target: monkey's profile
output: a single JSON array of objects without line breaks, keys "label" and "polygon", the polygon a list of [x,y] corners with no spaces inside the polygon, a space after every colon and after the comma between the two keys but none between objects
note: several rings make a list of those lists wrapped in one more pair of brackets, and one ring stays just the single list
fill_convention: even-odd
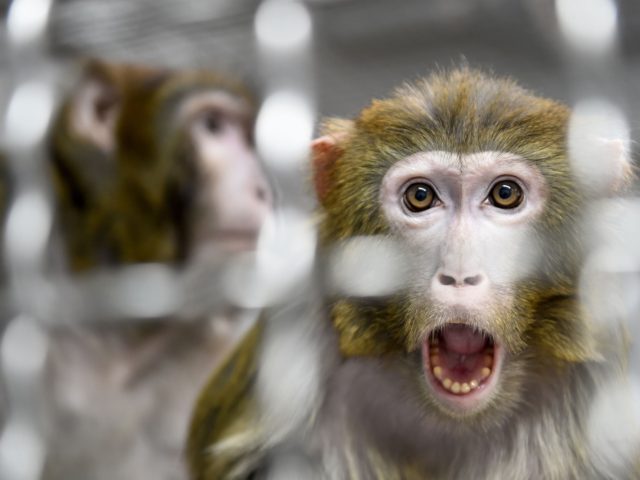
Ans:
[{"label": "monkey's profile", "polygon": [[243,85],[216,73],[205,71],[177,71],[123,64],[114,64],[95,60],[86,65],[81,82],[63,105],[51,136],[51,156],[61,225],[72,271],[81,271],[95,266],[160,261],[179,263],[203,257],[212,245],[236,250],[254,243],[263,219],[270,210],[270,189],[254,151],[252,133],[255,108],[253,97]]},{"label": "monkey's profile", "polygon": [[[64,102],[51,133],[51,157],[57,213],[70,274],[84,275],[103,268],[155,262],[182,273],[197,270],[194,280],[205,294],[213,288],[199,277],[214,278],[220,265],[233,259],[235,253],[254,250],[261,224],[271,209],[270,190],[253,145],[254,100],[243,85],[214,72],[152,68],[93,60],[85,66],[79,83]],[[191,406],[207,375],[234,337],[226,331],[252,315],[226,304],[206,304],[176,318],[158,318],[153,322],[134,323],[128,318],[114,318],[111,323],[55,326],[51,328],[50,375],[53,432],[64,432],[65,440],[51,439],[45,479],[123,480],[148,478],[174,480],[187,477],[181,453]]]},{"label": "monkey's profile", "polygon": [[[578,296],[578,279],[588,248],[580,232],[587,196],[573,173],[566,148],[570,110],[562,104],[535,96],[509,80],[499,79],[468,69],[435,75],[397,90],[391,98],[375,101],[352,121],[332,120],[325,125],[325,135],[313,142],[315,185],[322,209],[319,231],[321,256],[349,240],[373,236],[394,243],[407,259],[404,286],[389,296],[363,297],[337,293],[291,328],[300,331],[288,364],[271,359],[290,343],[281,339],[282,327],[266,315],[220,368],[201,395],[192,419],[188,455],[193,480],[277,478],[292,465],[307,472],[310,478],[353,479],[563,479],[639,478],[632,471],[636,456],[624,457],[615,466],[602,459],[588,428],[595,396],[612,385],[625,384],[625,348],[619,324],[606,328],[589,318]],[[617,148],[611,167],[628,183],[630,167],[625,152]],[[279,393],[299,361],[310,367],[284,395]]]}]

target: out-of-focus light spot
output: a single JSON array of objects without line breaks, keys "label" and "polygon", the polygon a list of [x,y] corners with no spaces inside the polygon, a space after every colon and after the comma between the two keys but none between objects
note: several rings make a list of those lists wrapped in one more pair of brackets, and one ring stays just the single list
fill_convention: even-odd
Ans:
[{"label": "out-of-focus light spot", "polygon": [[7,27],[10,39],[18,44],[31,42],[44,35],[46,28],[51,7],[52,0],[14,0],[8,13],[7,18]]},{"label": "out-of-focus light spot", "polygon": [[55,96],[52,87],[44,83],[33,81],[19,86],[12,96],[9,102],[5,119],[5,137],[8,144],[15,148],[29,148],[44,138],[55,107]]},{"label": "out-of-focus light spot", "polygon": [[609,473],[610,478],[627,478],[630,471],[633,467],[633,462],[637,461],[637,452],[640,447],[640,387],[636,381],[622,378],[601,386],[589,413],[588,428],[588,436],[591,449],[595,456],[593,459],[598,466],[598,471],[605,471]]},{"label": "out-of-focus light spot", "polygon": [[8,215],[6,231],[6,248],[7,256],[11,261],[23,262],[38,261],[43,253],[50,233],[52,218],[50,207],[47,201],[39,191],[26,191],[17,197]]},{"label": "out-of-focus light spot", "polygon": [[620,321],[625,322],[634,317],[640,305],[640,279],[637,274],[638,270],[637,258],[627,252],[606,247],[602,247],[589,256],[581,273],[579,288],[581,297],[592,321],[600,326],[610,326],[616,330]]},{"label": "out-of-focus light spot", "polygon": [[309,102],[303,96],[291,91],[281,91],[272,94],[266,99],[259,112],[256,124],[256,139],[258,149],[267,163],[275,167],[289,167],[306,160],[313,132],[313,109]]},{"label": "out-of-focus light spot", "polygon": [[10,323],[2,339],[0,354],[2,359],[2,366],[6,377],[10,378],[14,376],[27,377],[32,377],[37,375],[44,367],[46,359],[48,347],[48,342],[46,337],[35,321],[25,316],[19,316]]},{"label": "out-of-focus light spot", "polygon": [[263,46],[277,50],[302,48],[311,40],[312,24],[311,16],[307,8],[300,2],[289,0],[267,0],[260,5],[255,17],[255,32],[259,43]]},{"label": "out-of-focus light spot", "polygon": [[640,199],[601,199],[592,203],[585,215],[588,222],[585,229],[588,247],[591,251],[585,262],[581,275],[579,285],[581,298],[589,312],[589,317],[602,326],[611,326],[616,329],[619,321],[634,321],[640,306],[640,245],[637,240],[640,236]]},{"label": "out-of-focus light spot", "polygon": [[623,171],[628,167],[630,144],[628,123],[625,115],[619,108],[603,100],[594,99],[581,102],[575,106],[570,120],[568,137],[569,155],[572,167],[585,188],[591,189],[596,193],[610,191],[623,176]]},{"label": "out-of-focus light spot", "polygon": [[7,425],[0,439],[0,478],[9,480],[36,480],[40,478],[45,456],[45,451],[43,443],[38,434],[31,428],[20,421],[14,420]]},{"label": "out-of-focus light spot", "polygon": [[316,245],[316,231],[311,220],[305,213],[292,209],[284,209],[271,217],[262,230],[258,241],[257,260],[257,267],[260,276],[265,279],[271,279],[273,285],[285,289],[289,288],[305,278],[311,271],[314,262]]},{"label": "out-of-focus light spot", "polygon": [[122,273],[122,276],[113,283],[109,291],[109,295],[114,307],[117,311],[116,314],[126,318],[152,318],[168,315],[176,311],[180,301],[177,283],[171,270],[162,265],[145,265],[126,268]]},{"label": "out-of-focus light spot", "polygon": [[606,198],[591,202],[585,216],[588,222],[586,230],[595,249],[599,249],[603,247],[618,252],[614,258],[609,258],[605,261],[600,262],[601,267],[608,265],[608,270],[613,272],[626,273],[637,271],[640,265],[640,244],[638,240],[640,236],[640,198]]},{"label": "out-of-focus light spot", "polygon": [[593,250],[585,262],[580,279],[580,295],[592,319],[602,326],[610,326],[617,328],[617,322],[635,321],[640,307],[640,245],[637,240],[640,236],[640,201],[636,199],[606,199],[594,202],[585,216],[590,222],[587,226],[588,237]]},{"label": "out-of-focus light spot", "polygon": [[319,368],[321,363],[318,338],[313,335],[314,331],[303,319],[296,319],[282,324],[280,329],[274,332],[274,340],[265,344],[260,359],[261,366],[257,382],[259,399],[263,407],[262,411],[269,413],[265,419],[278,434],[297,427],[306,419],[310,409],[318,399]]},{"label": "out-of-focus light spot", "polygon": [[223,272],[223,280],[221,283],[225,289],[224,296],[233,304],[244,308],[255,309],[262,308],[269,304],[269,299],[268,286],[263,284],[256,271],[256,253],[247,253],[235,256],[234,261],[227,270]]},{"label": "out-of-focus light spot", "polygon": [[603,53],[614,47],[617,28],[617,8],[613,0],[556,0],[555,7],[560,28],[569,43],[578,50],[587,53]]},{"label": "out-of-focus light spot", "polygon": [[264,222],[260,235],[256,254],[239,258],[226,274],[224,284],[227,291],[227,297],[240,306],[248,308],[260,308],[281,300],[310,274],[314,262],[316,243],[316,231],[310,219],[303,213],[293,209],[282,209]]},{"label": "out-of-focus light spot", "polygon": [[396,292],[406,284],[407,264],[401,249],[394,240],[387,237],[371,236],[369,237],[356,237],[347,241],[336,249],[330,261],[331,286],[342,294],[359,297],[391,295]]},{"label": "out-of-focus light spot", "polygon": [[510,226],[494,226],[491,234],[494,241],[490,242],[480,242],[475,246],[476,250],[475,255],[482,259],[482,264],[486,274],[498,285],[511,285],[522,279],[535,274],[539,264],[539,259],[544,247],[544,238],[532,235],[530,228]]},{"label": "out-of-focus light spot", "polygon": [[639,252],[629,252],[619,249],[603,247],[592,254],[589,259],[590,266],[596,270],[601,272],[622,274],[627,273],[636,273],[640,271],[637,254]]}]

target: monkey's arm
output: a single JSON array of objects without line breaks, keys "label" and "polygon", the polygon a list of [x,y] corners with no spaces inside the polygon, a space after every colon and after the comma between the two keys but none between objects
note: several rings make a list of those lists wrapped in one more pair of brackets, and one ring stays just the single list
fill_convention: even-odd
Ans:
[{"label": "monkey's arm", "polygon": [[264,443],[259,421],[254,388],[257,372],[257,364],[264,331],[264,320],[260,318],[213,376],[200,395],[196,403],[190,427],[187,448],[187,458],[192,480],[202,480],[245,479],[258,469]]}]

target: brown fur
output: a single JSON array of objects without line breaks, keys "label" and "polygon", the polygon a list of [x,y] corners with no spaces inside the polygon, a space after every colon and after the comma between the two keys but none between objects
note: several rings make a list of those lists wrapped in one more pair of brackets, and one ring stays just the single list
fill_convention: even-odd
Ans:
[{"label": "brown fur", "polygon": [[[594,397],[614,386],[626,385],[625,363],[626,351],[620,324],[596,327],[578,298],[578,277],[588,249],[581,231],[586,199],[572,173],[567,157],[566,138],[570,109],[559,103],[535,96],[509,80],[497,79],[476,71],[463,69],[437,74],[397,90],[389,99],[374,101],[352,121],[329,121],[325,133],[337,140],[333,146],[316,149],[314,168],[323,212],[320,224],[321,253],[327,252],[338,241],[361,235],[395,236],[381,212],[379,188],[384,175],[395,162],[419,151],[444,151],[456,153],[499,151],[517,154],[540,170],[550,188],[544,212],[535,222],[535,234],[545,247],[535,272],[516,284],[516,306],[494,312],[493,325],[507,347],[509,360],[502,373],[496,398],[480,412],[464,416],[443,408],[426,392],[418,348],[423,334],[439,322],[439,311],[408,289],[390,297],[374,299],[329,298],[323,335],[334,343],[316,356],[323,367],[315,386],[316,402],[298,406],[308,414],[291,435],[279,438],[280,429],[267,420],[277,415],[277,406],[259,401],[265,394],[254,377],[229,376],[229,371],[249,363],[263,365],[267,346],[280,340],[265,329],[259,347],[252,336],[238,349],[201,395],[192,423],[188,452],[193,480],[262,478],[265,473],[276,471],[282,459],[292,455],[302,459],[318,478],[345,479],[598,479],[639,478],[631,469],[636,456],[624,457],[617,465],[602,460],[588,428]],[[231,400],[251,406],[249,412],[222,410]],[[297,352],[317,348],[315,341],[300,344]],[[221,426],[230,424],[240,426],[230,433]],[[276,378],[265,373],[258,370],[257,378]],[[300,353],[291,351],[293,364]]]},{"label": "brown fur", "polygon": [[[93,61],[85,65],[83,82],[98,81],[105,88],[102,108],[105,112],[115,108],[114,149],[106,149],[77,133],[70,121],[75,90],[64,103],[49,137],[57,213],[69,270],[74,274],[94,274],[98,268],[124,266],[147,262],[162,262],[169,268],[182,267],[189,254],[189,235],[192,212],[189,196],[197,181],[192,148],[184,125],[179,122],[176,113],[186,96],[202,91],[223,90],[253,105],[252,95],[240,84],[210,71],[177,71]],[[57,326],[51,329],[50,360],[47,380],[51,395],[49,454],[44,479],[125,480],[136,478],[175,480],[186,477],[181,451],[191,404],[208,374],[233,340],[232,320],[241,323],[251,315],[223,305],[214,312],[195,307],[196,313],[142,324],[127,323],[129,319],[115,318],[119,323]],[[203,281],[199,277],[194,282],[200,287]]]},{"label": "brown fur", "polygon": [[194,166],[189,159],[193,156],[185,134],[176,123],[176,109],[185,96],[201,90],[217,89],[226,91],[253,104],[252,94],[240,84],[217,74],[205,71],[175,71],[94,61],[87,64],[84,74],[86,78],[104,82],[113,94],[107,100],[118,104],[115,127],[115,150],[106,153],[90,141],[77,135],[70,126],[71,99],[64,103],[51,134],[51,157],[61,227],[71,268],[79,272],[98,265],[146,262],[170,262],[179,263],[185,259],[189,221],[189,193],[194,181]]}]

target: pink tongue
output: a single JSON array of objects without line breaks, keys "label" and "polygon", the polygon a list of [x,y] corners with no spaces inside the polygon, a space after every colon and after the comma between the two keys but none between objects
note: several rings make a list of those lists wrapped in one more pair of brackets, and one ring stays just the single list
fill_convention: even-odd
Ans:
[{"label": "pink tongue", "polygon": [[480,333],[465,325],[448,325],[442,332],[442,337],[444,341],[445,347],[449,352],[465,355],[475,354],[481,351],[485,347],[486,338]]}]

